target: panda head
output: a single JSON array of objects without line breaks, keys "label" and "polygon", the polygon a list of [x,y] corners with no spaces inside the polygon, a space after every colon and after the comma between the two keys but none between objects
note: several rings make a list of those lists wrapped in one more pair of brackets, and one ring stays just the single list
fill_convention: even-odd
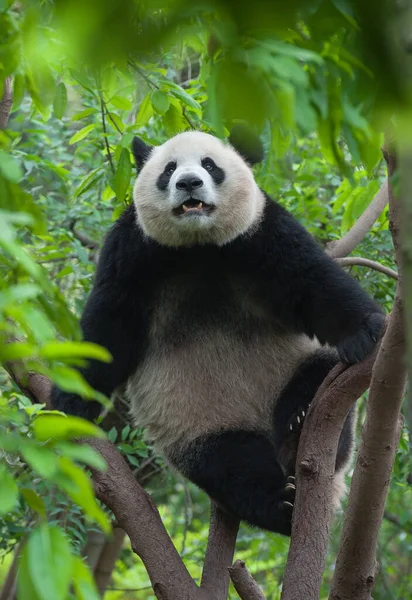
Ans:
[{"label": "panda head", "polygon": [[[133,195],[139,224],[147,236],[166,246],[189,246],[199,244],[215,244],[221,246],[231,241],[258,223],[263,212],[265,201],[264,196],[255,181],[251,168],[244,158],[230,145],[211,135],[194,131],[179,134],[157,147],[152,148],[139,139],[134,137],[132,146],[138,172]],[[248,163],[256,162],[256,150]]]}]

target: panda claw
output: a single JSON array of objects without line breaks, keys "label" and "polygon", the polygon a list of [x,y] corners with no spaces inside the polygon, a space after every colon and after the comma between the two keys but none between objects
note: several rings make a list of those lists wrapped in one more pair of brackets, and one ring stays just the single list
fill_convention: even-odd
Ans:
[{"label": "panda claw", "polygon": [[291,432],[293,429],[293,427],[291,423],[290,422],[289,428]]},{"label": "panda claw", "polygon": [[286,481],[289,483],[291,483],[295,484],[295,477],[291,475],[292,476],[288,476]]},{"label": "panda claw", "polygon": [[287,501],[284,501],[283,504],[284,506],[289,507],[293,509],[293,504]]}]

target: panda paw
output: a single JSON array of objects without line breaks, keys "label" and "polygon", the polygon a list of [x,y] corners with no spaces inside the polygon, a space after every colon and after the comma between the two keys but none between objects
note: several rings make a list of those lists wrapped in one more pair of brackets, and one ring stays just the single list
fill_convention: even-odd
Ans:
[{"label": "panda paw", "polygon": [[303,425],[305,419],[310,406],[310,404],[305,408],[299,407],[295,413],[292,416],[288,423],[287,428],[287,432],[298,432],[302,429]]},{"label": "panda paw", "polygon": [[375,347],[382,334],[384,329],[385,317],[382,313],[373,313],[366,317],[361,327],[357,333],[347,338],[336,347],[341,361],[348,364],[355,364],[362,361]]},{"label": "panda paw", "polygon": [[295,476],[289,476],[286,480],[286,484],[282,496],[282,508],[288,512],[290,512],[290,518],[292,515],[294,504],[296,491],[295,480]]}]

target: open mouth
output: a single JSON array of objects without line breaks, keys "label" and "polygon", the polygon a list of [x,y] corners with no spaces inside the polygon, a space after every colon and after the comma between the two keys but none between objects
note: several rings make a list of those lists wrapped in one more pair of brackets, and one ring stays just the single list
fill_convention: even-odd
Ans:
[{"label": "open mouth", "polygon": [[179,216],[182,215],[206,215],[211,212],[215,207],[202,201],[196,199],[190,198],[184,202],[178,207],[173,210],[174,214]]}]

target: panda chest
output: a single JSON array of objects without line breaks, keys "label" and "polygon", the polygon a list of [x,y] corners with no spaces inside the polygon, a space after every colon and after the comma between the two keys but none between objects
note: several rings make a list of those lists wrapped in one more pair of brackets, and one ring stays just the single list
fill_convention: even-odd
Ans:
[{"label": "panda chest", "polygon": [[157,291],[150,318],[146,354],[128,385],[132,414],[139,425],[147,427],[155,440],[164,445],[170,443],[180,435],[185,439],[224,427],[254,426],[260,429],[270,424],[270,412],[275,399],[303,356],[301,336],[290,336],[280,328],[251,285],[234,280],[216,278],[212,281],[206,278],[193,278],[189,283],[179,280],[170,281]]}]

